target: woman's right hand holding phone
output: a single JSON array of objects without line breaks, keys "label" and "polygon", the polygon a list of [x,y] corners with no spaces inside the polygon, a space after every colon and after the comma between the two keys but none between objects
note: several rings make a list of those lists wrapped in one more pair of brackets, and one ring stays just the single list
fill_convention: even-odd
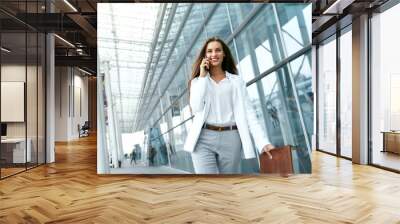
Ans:
[{"label": "woman's right hand holding phone", "polygon": [[209,71],[209,62],[208,58],[204,57],[206,58],[203,58],[201,63],[200,66],[200,77],[204,77],[206,76],[208,71]]}]

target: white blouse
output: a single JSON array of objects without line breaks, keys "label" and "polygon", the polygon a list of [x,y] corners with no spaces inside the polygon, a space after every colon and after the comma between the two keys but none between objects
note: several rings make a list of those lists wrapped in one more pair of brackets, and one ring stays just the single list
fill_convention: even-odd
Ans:
[{"label": "white blouse", "polygon": [[231,81],[228,77],[226,77],[218,82],[214,81],[208,74],[208,78],[211,84],[210,92],[212,97],[211,96],[211,101],[210,110],[207,117],[205,122],[208,124],[218,126],[229,126],[235,124],[235,120],[233,110],[233,104],[232,100],[233,88]]}]

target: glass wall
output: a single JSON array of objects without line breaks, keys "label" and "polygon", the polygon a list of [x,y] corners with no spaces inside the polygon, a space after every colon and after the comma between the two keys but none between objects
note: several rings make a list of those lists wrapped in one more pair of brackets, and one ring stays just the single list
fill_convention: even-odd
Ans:
[{"label": "glass wall", "polygon": [[400,5],[398,4],[379,14],[374,14],[371,19],[372,47],[371,63],[372,67],[371,78],[371,97],[370,99],[371,109],[370,113],[371,119],[370,131],[372,144],[371,159],[372,164],[383,167],[395,170],[400,171],[400,102],[398,97],[400,94],[400,66],[398,60],[398,53],[400,50],[400,46],[398,43],[400,36],[399,32],[395,29],[400,18]]},{"label": "glass wall", "polygon": [[317,60],[318,66],[318,106],[317,110],[318,118],[318,137],[317,141],[319,150],[337,155],[346,158],[351,159],[352,155],[352,68],[352,27],[350,25],[339,31],[337,35],[333,35],[320,43],[318,46]]},{"label": "glass wall", "polygon": [[318,109],[318,149],[328,152],[336,154],[337,145],[336,144],[337,133],[336,114],[336,98],[337,94],[336,87],[337,83],[336,79],[337,75],[336,66],[336,34],[322,43],[318,47],[318,57],[317,61],[318,65]]},{"label": "glass wall", "polygon": [[[228,44],[236,57],[239,73],[246,81],[250,81],[259,76],[286,57],[310,45],[310,27],[308,22],[310,10],[307,5],[297,4],[273,4],[261,6],[260,4],[217,4],[214,10],[219,13],[214,13],[209,22],[205,24],[207,38],[216,35],[224,39],[230,36],[240,24],[244,21],[251,11],[260,7],[259,11],[253,15],[251,21],[238,33],[233,38]],[[283,67],[248,86],[249,95],[261,124],[274,145],[290,144],[299,147],[294,155],[297,172],[311,172],[311,167],[308,146],[312,132],[313,112],[313,95],[311,85],[310,51]],[[191,113],[183,111],[188,108],[188,97],[185,93],[179,101],[179,106],[170,107],[171,112],[165,114],[163,119],[168,120],[168,116],[172,114],[172,130],[162,134],[167,137],[166,144],[172,146],[173,158],[171,162],[172,167],[185,170],[189,172],[193,172],[189,153],[183,151],[183,144],[190,125],[186,124],[178,125],[183,122],[190,123],[184,115]],[[187,91],[185,89],[176,87],[186,85],[182,78],[188,74],[179,72],[168,88],[167,93]],[[258,172],[257,158],[250,160],[242,160],[242,172]],[[196,40],[196,44],[202,43],[202,38]],[[218,17],[218,23],[214,22],[214,17]],[[176,112],[176,107],[181,108],[180,112]],[[196,13],[196,6],[192,10],[192,13]],[[225,29],[231,25],[232,30]],[[185,23],[190,23],[190,19]],[[195,47],[191,49],[200,49]],[[191,61],[195,60],[191,57]],[[294,85],[290,84],[294,81]]]},{"label": "glass wall", "polygon": [[352,34],[351,25],[342,31],[340,38],[340,98],[340,153],[342,157],[352,158]]},{"label": "glass wall", "polygon": [[9,33],[2,32],[1,37],[1,46],[10,52],[2,50],[1,63],[1,104],[0,108],[1,112],[2,138],[0,146],[2,161],[1,175],[4,177],[20,172],[26,169],[26,162],[31,162],[31,152],[29,148],[31,142],[27,143],[26,133],[27,129],[25,113],[26,113],[25,97],[26,89],[27,68],[26,57],[27,59],[26,44],[26,32],[15,33],[17,32]]},{"label": "glass wall", "polygon": [[[1,112],[1,129],[0,160],[0,177],[3,178],[23,171],[45,163],[45,76],[44,72],[45,58],[45,38],[44,34],[28,25],[18,21],[11,17],[0,13],[0,20],[7,20],[7,23],[0,21],[0,38],[1,54],[0,61],[1,71],[0,75],[1,87],[1,104],[0,108]],[[43,1],[37,1],[33,2],[18,2],[17,13],[39,13],[43,11]],[[10,2],[0,3],[0,7],[4,6],[15,3]]]}]

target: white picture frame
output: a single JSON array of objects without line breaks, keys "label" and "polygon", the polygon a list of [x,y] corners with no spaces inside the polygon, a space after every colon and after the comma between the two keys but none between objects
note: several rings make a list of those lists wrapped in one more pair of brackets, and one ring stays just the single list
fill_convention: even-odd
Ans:
[{"label": "white picture frame", "polygon": [[25,98],[25,82],[9,82],[3,81],[5,82],[1,82],[1,122],[25,122],[24,110]]}]

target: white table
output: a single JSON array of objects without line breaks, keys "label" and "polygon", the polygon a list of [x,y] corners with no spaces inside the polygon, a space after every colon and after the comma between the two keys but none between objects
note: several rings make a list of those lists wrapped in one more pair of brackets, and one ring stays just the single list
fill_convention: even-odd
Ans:
[{"label": "white table", "polygon": [[[27,146],[26,155],[25,152],[25,138],[8,138],[4,139],[1,139],[1,143],[2,145],[13,146],[13,163],[20,163],[31,162],[31,146],[32,142],[30,138],[27,138]],[[27,161],[24,160],[27,158]]]}]

